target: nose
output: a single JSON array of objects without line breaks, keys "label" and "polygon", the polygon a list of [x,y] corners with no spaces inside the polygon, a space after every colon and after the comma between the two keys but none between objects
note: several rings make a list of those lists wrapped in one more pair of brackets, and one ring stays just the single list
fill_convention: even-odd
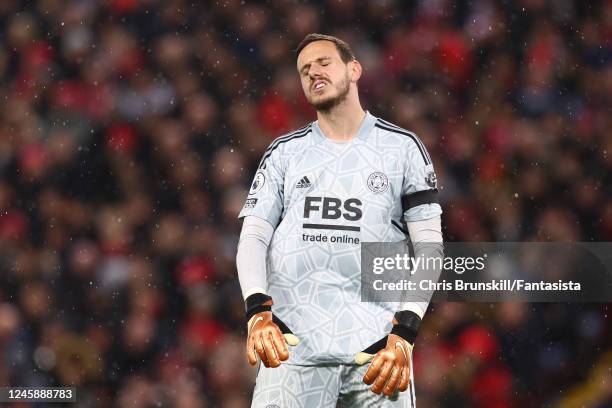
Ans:
[{"label": "nose", "polygon": [[314,79],[315,78],[317,78],[321,76],[321,72],[320,68],[316,66],[312,66],[309,71],[310,77]]}]

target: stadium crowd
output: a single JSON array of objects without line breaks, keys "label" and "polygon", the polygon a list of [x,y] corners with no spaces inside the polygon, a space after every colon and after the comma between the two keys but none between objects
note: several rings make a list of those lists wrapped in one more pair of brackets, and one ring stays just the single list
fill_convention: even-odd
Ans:
[{"label": "stadium crowd", "polygon": [[[77,387],[79,406],[174,407],[247,407],[256,371],[246,363],[244,310],[235,269],[235,254],[241,223],[236,217],[243,204],[253,171],[267,145],[275,138],[316,118],[303,97],[292,51],[308,32],[322,32],[339,36],[351,44],[365,70],[359,86],[363,105],[374,114],[418,133],[432,155],[441,188],[445,240],[454,241],[612,241],[612,103],[612,2],[568,0],[361,2],[354,0],[241,2],[236,0],[195,2],[179,0],[33,1],[0,1],[0,205],[0,385]],[[608,304],[444,303],[431,305],[415,348],[417,398],[420,407],[610,406],[612,402],[612,327]]]}]

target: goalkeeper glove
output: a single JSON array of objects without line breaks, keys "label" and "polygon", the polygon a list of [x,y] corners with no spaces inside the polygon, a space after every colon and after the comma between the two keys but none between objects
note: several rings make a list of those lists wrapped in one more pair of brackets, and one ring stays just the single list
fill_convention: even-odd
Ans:
[{"label": "goalkeeper glove", "polygon": [[372,361],[364,376],[364,383],[372,385],[371,390],[377,394],[383,393],[388,396],[393,395],[397,389],[401,391],[407,391],[410,379],[410,359],[414,343],[421,320],[416,313],[409,311],[404,311],[395,313],[393,321],[393,327],[389,335],[384,337],[355,356],[355,362],[360,366]]},{"label": "goalkeeper glove", "polygon": [[256,293],[246,298],[246,308],[248,333],[247,346],[247,357],[250,364],[255,366],[258,356],[266,367],[278,367],[281,361],[285,361],[289,358],[289,354],[286,345],[296,346],[300,341],[283,322],[274,315],[271,310],[273,302],[271,297],[260,293]]}]

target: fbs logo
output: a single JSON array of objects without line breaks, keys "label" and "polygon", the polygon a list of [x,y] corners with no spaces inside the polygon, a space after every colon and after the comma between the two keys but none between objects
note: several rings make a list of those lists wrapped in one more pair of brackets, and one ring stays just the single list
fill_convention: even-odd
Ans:
[{"label": "fbs logo", "polygon": [[325,197],[314,197],[310,196],[305,198],[304,207],[304,218],[310,218],[312,213],[321,213],[321,219],[336,220],[342,217],[348,221],[356,221],[361,219],[363,214],[361,209],[362,203],[358,198],[350,198],[344,201],[337,198]]},{"label": "fbs logo", "polygon": [[311,187],[311,183],[307,176],[303,176],[298,182],[295,187],[299,189],[303,188],[307,188]]}]

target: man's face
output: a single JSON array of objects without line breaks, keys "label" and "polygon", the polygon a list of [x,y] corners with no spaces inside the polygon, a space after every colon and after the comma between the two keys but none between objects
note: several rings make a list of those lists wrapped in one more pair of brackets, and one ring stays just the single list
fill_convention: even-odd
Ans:
[{"label": "man's face", "polygon": [[343,101],[346,97],[349,91],[350,82],[350,72],[349,68],[351,63],[347,64],[343,62],[335,45],[329,41],[322,40],[313,42],[307,45],[300,53],[297,60],[297,67],[300,77],[303,89],[308,102],[314,106],[316,110],[323,111],[329,110]]}]

